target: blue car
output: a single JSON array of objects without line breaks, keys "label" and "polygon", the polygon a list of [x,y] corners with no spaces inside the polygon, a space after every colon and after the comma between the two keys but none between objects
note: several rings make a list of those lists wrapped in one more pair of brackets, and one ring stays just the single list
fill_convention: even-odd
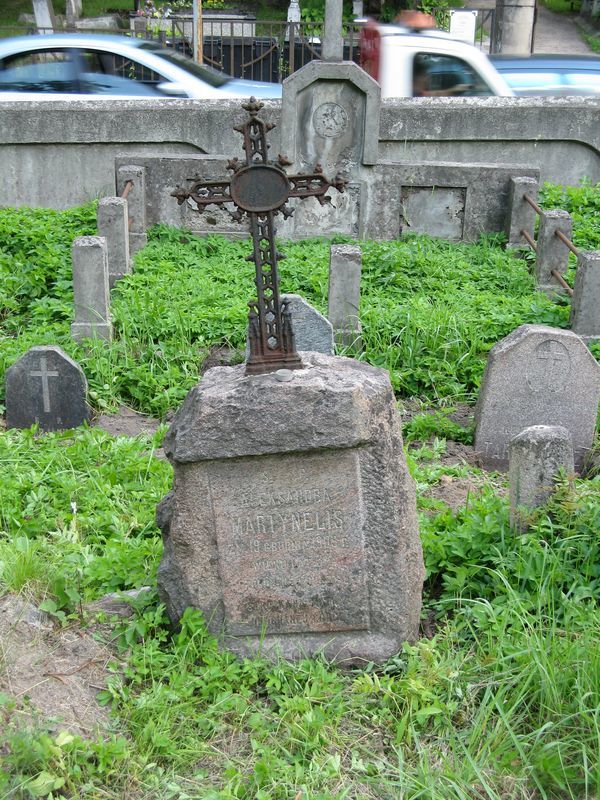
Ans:
[{"label": "blue car", "polygon": [[0,99],[23,100],[102,98],[114,97],[125,98],[154,97],[206,99],[247,98],[280,98],[282,91],[279,84],[232,78],[204,65],[198,64],[183,54],[150,41],[123,36],[72,34],[51,34],[0,39]]},{"label": "blue car", "polygon": [[540,54],[526,57],[516,56],[490,56],[493,65],[517,95],[544,96],[585,95],[600,96],[600,57],[595,56],[544,55]]}]

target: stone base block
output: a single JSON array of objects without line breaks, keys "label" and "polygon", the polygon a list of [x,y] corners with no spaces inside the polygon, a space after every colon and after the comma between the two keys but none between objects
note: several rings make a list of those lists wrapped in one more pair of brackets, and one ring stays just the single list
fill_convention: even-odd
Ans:
[{"label": "stone base block", "polygon": [[387,372],[350,359],[303,351],[303,369],[247,377],[243,366],[213,368],[189,393],[166,436],[165,451],[174,466],[174,489],[159,505],[157,517],[164,537],[164,553],[158,576],[159,591],[172,619],[177,621],[189,605],[202,610],[210,628],[226,647],[241,655],[260,653],[294,659],[321,652],[331,659],[353,663],[380,662],[399,651],[403,642],[417,638],[424,571],[416,514],[415,488],[405,463],[399,419]]},{"label": "stone base block", "polygon": [[71,324],[71,335],[74,340],[78,342],[84,339],[102,339],[108,341],[112,341],[112,325],[105,323],[78,323],[76,322]]}]

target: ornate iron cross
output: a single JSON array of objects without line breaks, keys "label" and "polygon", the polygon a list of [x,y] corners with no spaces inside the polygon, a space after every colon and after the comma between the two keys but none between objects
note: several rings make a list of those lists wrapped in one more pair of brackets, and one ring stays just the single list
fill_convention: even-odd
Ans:
[{"label": "ornate iron cross", "polygon": [[244,136],[245,164],[236,158],[229,159],[227,167],[233,174],[230,180],[218,180],[206,181],[194,178],[188,188],[179,187],[172,193],[180,205],[189,198],[194,202],[200,214],[208,206],[232,203],[237,207],[234,212],[227,210],[232,218],[240,223],[248,215],[253,243],[253,253],[247,260],[254,261],[257,299],[249,302],[249,337],[250,353],[246,367],[246,373],[255,374],[273,371],[281,368],[294,369],[303,367],[296,349],[290,316],[286,301],[281,301],[279,290],[278,260],[285,257],[276,250],[274,218],[280,211],[286,219],[294,212],[286,203],[292,197],[303,199],[315,196],[322,206],[331,200],[325,193],[332,187],[343,193],[347,181],[337,174],[332,183],[323,176],[321,166],[316,165],[312,174],[287,175],[283,168],[292,163],[280,154],[276,163],[269,161],[266,135],[275,125],[259,118],[258,113],[264,104],[252,97],[248,103],[241,106],[249,113],[249,120],[233,128]]}]

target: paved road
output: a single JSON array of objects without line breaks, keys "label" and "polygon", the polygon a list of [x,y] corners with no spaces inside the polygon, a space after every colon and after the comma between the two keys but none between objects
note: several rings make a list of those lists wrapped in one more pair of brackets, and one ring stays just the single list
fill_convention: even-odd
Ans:
[{"label": "paved road", "polygon": [[538,4],[538,16],[535,30],[534,47],[534,53],[575,54],[588,54],[592,52],[583,39],[575,22],[575,16],[555,13]]},{"label": "paved road", "polygon": [[[577,15],[560,14],[550,11],[541,5],[538,0],[538,11],[534,43],[534,53],[572,54],[589,54],[593,52],[584,41],[576,24]],[[493,9],[496,5],[496,0],[467,0],[466,7],[470,8]]]}]

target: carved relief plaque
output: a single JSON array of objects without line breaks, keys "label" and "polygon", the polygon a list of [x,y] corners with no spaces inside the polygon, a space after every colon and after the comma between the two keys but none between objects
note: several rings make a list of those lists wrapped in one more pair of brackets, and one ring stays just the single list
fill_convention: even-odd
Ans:
[{"label": "carved relief plaque", "polygon": [[367,591],[358,459],[354,451],[337,451],[333,453],[313,455],[294,455],[245,459],[213,464],[210,482],[212,504],[216,527],[227,631],[234,635],[270,633],[325,632],[368,629],[369,623],[369,600]]}]

